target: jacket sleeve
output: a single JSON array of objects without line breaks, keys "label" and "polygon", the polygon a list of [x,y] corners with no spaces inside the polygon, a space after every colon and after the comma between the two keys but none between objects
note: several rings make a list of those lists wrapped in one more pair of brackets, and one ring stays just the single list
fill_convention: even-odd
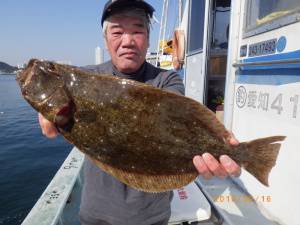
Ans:
[{"label": "jacket sleeve", "polygon": [[166,72],[162,72],[161,79],[161,88],[166,90],[174,92],[177,94],[184,95],[185,91],[183,81],[178,74],[174,71],[164,71]]}]

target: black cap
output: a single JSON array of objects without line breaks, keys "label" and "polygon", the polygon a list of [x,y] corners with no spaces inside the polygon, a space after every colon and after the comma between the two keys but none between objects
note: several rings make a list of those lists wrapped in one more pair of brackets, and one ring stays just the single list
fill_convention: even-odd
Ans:
[{"label": "black cap", "polygon": [[114,10],[123,9],[128,7],[129,8],[136,8],[145,10],[146,14],[148,14],[151,19],[155,10],[154,9],[150,4],[149,4],[142,0],[109,0],[105,5],[103,11],[101,21],[101,26],[103,26],[103,23],[105,19],[111,15]]}]

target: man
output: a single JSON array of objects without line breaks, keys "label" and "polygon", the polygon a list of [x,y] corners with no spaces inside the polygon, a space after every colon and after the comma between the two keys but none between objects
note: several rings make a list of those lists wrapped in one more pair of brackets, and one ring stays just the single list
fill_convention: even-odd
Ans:
[{"label": "man", "polygon": [[[85,68],[102,73],[109,73],[124,78],[131,79],[147,83],[156,87],[169,90],[181,94],[185,93],[182,81],[175,72],[165,71],[155,67],[145,61],[146,53],[149,46],[149,41],[150,19],[152,17],[154,10],[148,3],[138,0],[119,0],[113,1],[109,0],[105,5],[101,21],[106,45],[112,60],[101,65]],[[129,187],[107,174],[97,167],[86,157],[84,167],[84,182],[80,212],[80,221],[84,225],[166,225],[170,216],[170,201],[173,193],[169,192],[154,194],[141,192]],[[202,176],[208,179],[213,176],[217,176],[223,178],[229,175],[239,175],[241,168],[227,156],[220,157],[221,164],[211,155],[207,153],[201,156],[195,156],[193,161],[196,168]],[[53,125],[39,114],[39,119],[42,131],[47,137],[51,138],[55,137],[59,134]],[[231,144],[239,144],[233,137],[230,141]]]}]

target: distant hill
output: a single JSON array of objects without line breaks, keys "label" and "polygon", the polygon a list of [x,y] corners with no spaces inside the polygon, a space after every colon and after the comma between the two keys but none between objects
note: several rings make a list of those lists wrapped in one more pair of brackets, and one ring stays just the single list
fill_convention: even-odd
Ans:
[{"label": "distant hill", "polygon": [[8,74],[15,73],[18,69],[17,67],[11,66],[8,64],[0,61],[0,74]]}]

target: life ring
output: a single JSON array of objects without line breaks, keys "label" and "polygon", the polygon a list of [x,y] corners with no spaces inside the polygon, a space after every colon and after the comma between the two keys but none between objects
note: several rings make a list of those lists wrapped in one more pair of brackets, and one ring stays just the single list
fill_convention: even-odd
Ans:
[{"label": "life ring", "polygon": [[173,38],[172,48],[173,46],[172,57],[172,61],[174,69],[177,70],[181,69],[184,63],[185,53],[185,38],[184,31],[182,30],[175,30]]}]

